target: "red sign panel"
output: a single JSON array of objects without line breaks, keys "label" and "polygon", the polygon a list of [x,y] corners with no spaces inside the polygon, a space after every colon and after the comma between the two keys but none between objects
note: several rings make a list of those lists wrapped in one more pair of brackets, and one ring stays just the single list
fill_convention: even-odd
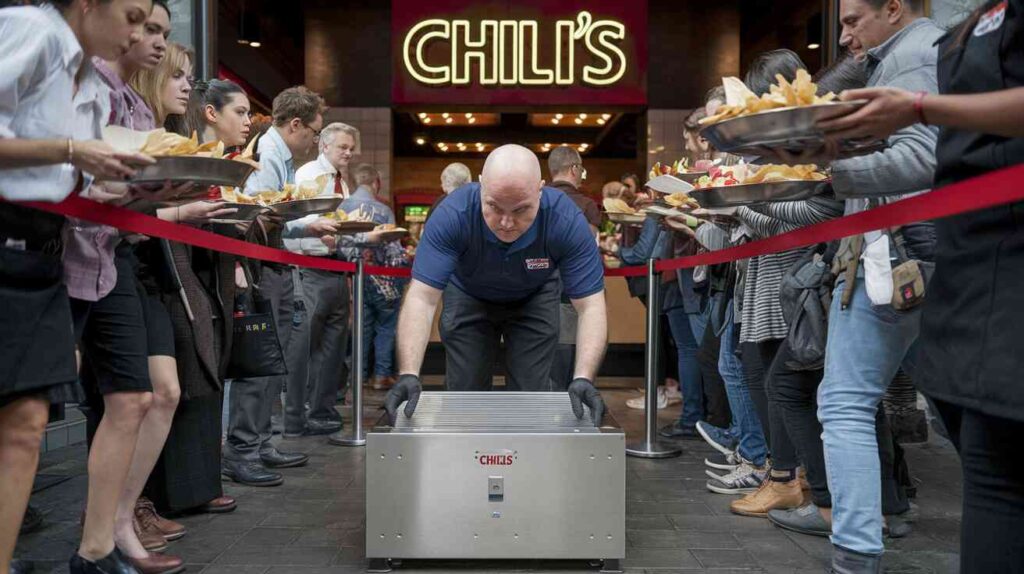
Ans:
[{"label": "red sign panel", "polygon": [[642,1],[596,0],[580,3],[549,0],[484,1],[448,0],[392,0],[393,72],[392,100],[394,104],[549,105],[642,105],[646,103],[647,35],[647,3]]}]

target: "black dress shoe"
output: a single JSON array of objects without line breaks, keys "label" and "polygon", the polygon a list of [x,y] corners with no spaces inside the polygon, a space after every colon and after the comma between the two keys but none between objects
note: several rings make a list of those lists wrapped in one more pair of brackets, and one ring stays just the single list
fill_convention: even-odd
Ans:
[{"label": "black dress shoe", "polygon": [[271,448],[260,453],[261,460],[264,466],[268,468],[290,468],[303,466],[308,463],[309,458],[308,455],[300,453],[285,453],[280,451],[275,448]]},{"label": "black dress shoe", "polygon": [[338,420],[320,419],[308,419],[306,426],[306,435],[325,435],[334,433],[340,431],[343,425],[342,421]]},{"label": "black dress shoe", "polygon": [[9,566],[9,574],[30,574],[35,571],[33,566],[31,563],[18,560],[12,560]]},{"label": "black dress shoe", "polygon": [[665,438],[681,439],[700,440],[700,436],[694,427],[682,427],[675,424],[667,425],[658,430],[658,435]]},{"label": "black dress shoe", "polygon": [[69,562],[69,568],[70,574],[140,574],[138,570],[115,548],[112,552],[102,559],[93,562],[85,559],[76,553],[71,558]]},{"label": "black dress shoe", "polygon": [[222,460],[222,475],[237,483],[249,486],[263,487],[280,486],[283,482],[283,478],[281,474],[269,471],[262,463],[249,461],[236,461]]}]

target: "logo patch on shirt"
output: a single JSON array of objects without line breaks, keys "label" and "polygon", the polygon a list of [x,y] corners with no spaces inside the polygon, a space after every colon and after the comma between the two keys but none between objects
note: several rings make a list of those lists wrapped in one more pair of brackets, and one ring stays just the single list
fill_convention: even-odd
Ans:
[{"label": "logo patch on shirt", "polygon": [[541,270],[550,268],[550,259],[546,258],[537,258],[533,259],[526,259],[525,261],[527,270]]},{"label": "logo patch on shirt", "polygon": [[1008,2],[1003,1],[982,16],[979,20],[973,32],[974,37],[983,36],[999,29],[1004,24]]}]

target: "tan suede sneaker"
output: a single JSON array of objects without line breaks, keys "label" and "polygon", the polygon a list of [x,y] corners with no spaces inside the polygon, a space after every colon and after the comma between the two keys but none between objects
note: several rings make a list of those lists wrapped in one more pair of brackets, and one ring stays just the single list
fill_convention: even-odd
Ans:
[{"label": "tan suede sneaker", "polygon": [[795,508],[804,505],[804,495],[798,479],[787,482],[778,482],[766,479],[759,489],[731,503],[729,508],[733,513],[746,516],[766,517],[769,510]]}]

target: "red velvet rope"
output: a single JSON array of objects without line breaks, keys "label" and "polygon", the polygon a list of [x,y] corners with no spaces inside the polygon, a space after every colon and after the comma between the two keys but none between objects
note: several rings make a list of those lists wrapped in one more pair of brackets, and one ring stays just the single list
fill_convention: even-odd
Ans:
[{"label": "red velvet rope", "polygon": [[[773,237],[718,251],[676,259],[658,261],[655,267],[659,272],[727,262],[811,245],[869,231],[969,212],[1003,204],[1024,200],[1024,164],[993,172],[867,211],[806,227]],[[107,225],[126,231],[188,244],[198,247],[276,263],[350,273],[356,270],[356,264],[327,258],[302,255],[250,243],[183,225],[167,222],[145,214],[73,196],[60,203],[28,202],[24,205],[49,212]],[[410,277],[410,268],[365,266],[366,274],[399,277]],[[613,269],[605,268],[605,275],[609,277],[644,276],[647,266],[630,266]]]}]

